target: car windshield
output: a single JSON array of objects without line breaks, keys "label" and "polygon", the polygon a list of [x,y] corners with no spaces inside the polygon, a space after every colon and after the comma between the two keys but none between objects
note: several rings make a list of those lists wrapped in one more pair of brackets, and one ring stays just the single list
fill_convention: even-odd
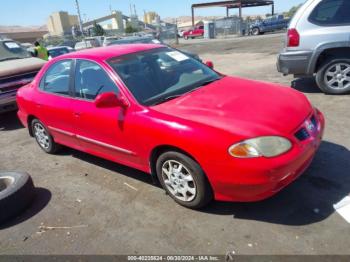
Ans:
[{"label": "car windshield", "polygon": [[17,43],[13,41],[0,41],[0,61],[12,60],[17,59],[27,58],[31,57],[30,53],[22,47]]},{"label": "car windshield", "polygon": [[148,106],[155,105],[180,96],[222,78],[216,72],[200,62],[176,50],[167,47],[163,47],[146,51],[135,53],[109,59],[108,62],[111,66],[121,78],[130,91],[140,104]]},{"label": "car windshield", "polygon": [[69,53],[69,50],[66,48],[56,48],[48,51],[50,56],[52,57],[56,57],[61,55]]}]

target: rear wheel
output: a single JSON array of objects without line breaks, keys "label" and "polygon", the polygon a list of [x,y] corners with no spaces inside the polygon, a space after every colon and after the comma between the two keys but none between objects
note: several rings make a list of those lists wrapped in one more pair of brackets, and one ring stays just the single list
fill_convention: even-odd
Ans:
[{"label": "rear wheel", "polygon": [[260,32],[259,28],[256,27],[252,29],[252,35],[255,35],[256,36],[260,34]]},{"label": "rear wheel", "polygon": [[196,162],[191,158],[184,154],[177,152],[171,151],[163,154],[159,157],[156,164],[157,168],[157,176],[162,186],[166,191],[175,201],[181,205],[189,208],[198,209],[208,204],[213,198],[212,190],[203,171],[197,162]]},{"label": "rear wheel", "polygon": [[316,81],[320,89],[324,92],[330,94],[345,94],[350,92],[350,59],[346,58],[342,59],[337,58],[331,59],[326,62],[321,66],[316,75]]},{"label": "rear wheel", "polygon": [[54,142],[53,138],[47,129],[42,122],[37,119],[34,119],[31,124],[32,132],[38,144],[42,150],[49,154],[55,154],[60,147],[60,146]]}]

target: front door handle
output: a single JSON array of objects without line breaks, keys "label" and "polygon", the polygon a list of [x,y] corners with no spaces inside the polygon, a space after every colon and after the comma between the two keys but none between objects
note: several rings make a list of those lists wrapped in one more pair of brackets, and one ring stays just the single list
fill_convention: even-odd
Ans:
[{"label": "front door handle", "polygon": [[80,112],[75,112],[74,115],[76,117],[80,117],[81,113],[80,115]]}]

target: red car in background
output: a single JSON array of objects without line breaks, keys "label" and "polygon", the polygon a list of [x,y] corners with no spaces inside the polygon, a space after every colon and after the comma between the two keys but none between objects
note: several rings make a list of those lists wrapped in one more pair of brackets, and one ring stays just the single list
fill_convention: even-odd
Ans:
[{"label": "red car in background", "polygon": [[314,108],[303,94],[288,87],[221,75],[202,63],[174,49],[160,45],[136,44],[92,49],[63,55],[48,62],[32,83],[19,90],[17,97],[19,107],[18,116],[42,149],[48,153],[55,153],[63,145],[144,171],[157,178],[170,196],[181,205],[192,208],[202,208],[213,199],[227,201],[257,201],[271,196],[296,179],[309,166],[320,144],[324,128],[324,118],[321,112]]},{"label": "red car in background", "polygon": [[196,26],[195,28],[187,31],[183,32],[183,38],[186,40],[190,38],[203,37],[204,35],[204,26]]}]

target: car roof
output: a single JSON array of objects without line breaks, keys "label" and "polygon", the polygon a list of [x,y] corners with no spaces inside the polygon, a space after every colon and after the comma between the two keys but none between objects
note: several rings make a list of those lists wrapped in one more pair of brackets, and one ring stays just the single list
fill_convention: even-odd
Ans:
[{"label": "car roof", "polygon": [[70,59],[77,58],[81,58],[97,60],[106,60],[111,58],[129,54],[132,53],[145,51],[157,48],[164,47],[163,45],[157,44],[128,44],[124,45],[116,45],[105,47],[99,47],[90,49],[86,49],[79,51],[67,54],[59,57],[62,58],[72,58]]}]

